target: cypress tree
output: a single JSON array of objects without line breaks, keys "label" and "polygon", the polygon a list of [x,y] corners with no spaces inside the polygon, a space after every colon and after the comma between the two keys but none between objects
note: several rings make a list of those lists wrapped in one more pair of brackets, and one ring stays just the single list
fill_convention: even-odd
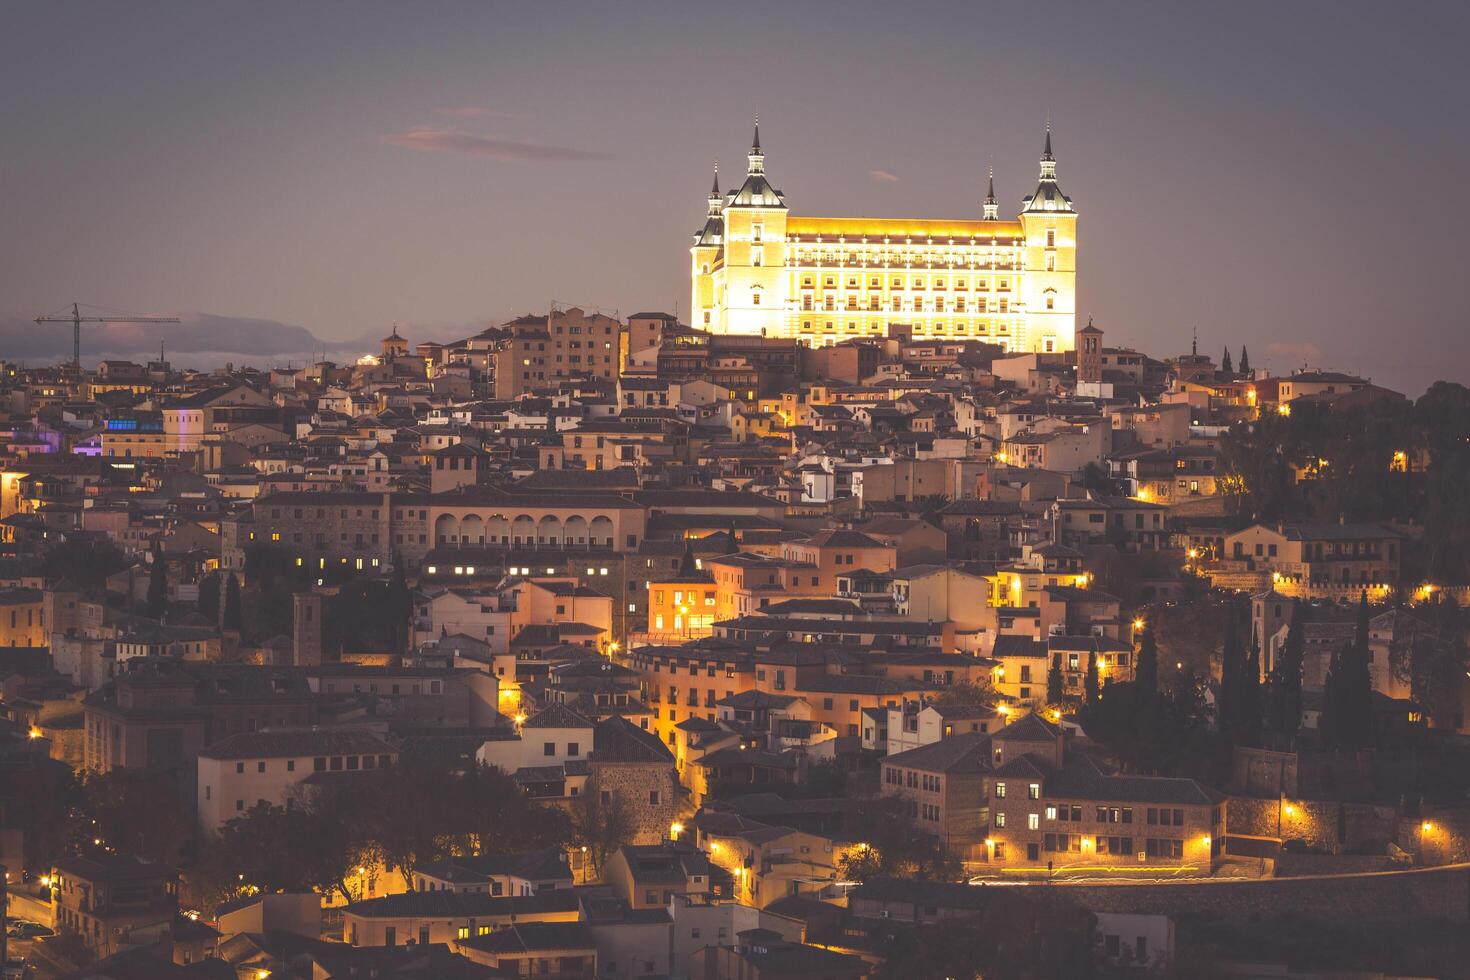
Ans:
[{"label": "cypress tree", "polygon": [[1354,642],[1348,664],[1344,693],[1345,697],[1346,717],[1350,727],[1350,744],[1358,748],[1370,747],[1374,741],[1372,699],[1373,691],[1369,629],[1371,613],[1365,589],[1360,595]]},{"label": "cypress tree", "polygon": [[1341,652],[1333,653],[1324,681],[1322,710],[1319,716],[1318,727],[1320,737],[1324,744],[1335,747],[1341,745],[1342,709]]},{"label": "cypress tree", "polygon": [[394,569],[389,585],[388,594],[388,605],[394,633],[394,639],[399,653],[406,651],[409,641],[413,607],[412,593],[407,584],[401,557],[395,553],[393,557]]},{"label": "cypress tree", "polygon": [[1370,664],[1369,635],[1370,610],[1365,590],[1360,597],[1354,641],[1335,657],[1327,678],[1322,715],[1320,723],[1324,741],[1336,748],[1354,750],[1370,747],[1374,740],[1372,717],[1372,680]]},{"label": "cypress tree", "polygon": [[1065,696],[1065,687],[1063,674],[1059,663],[1054,662],[1047,674],[1047,699],[1049,704],[1058,705],[1063,703]]},{"label": "cypress tree", "polygon": [[1227,601],[1226,616],[1222,646],[1221,679],[1217,704],[1217,714],[1219,727],[1222,732],[1231,732],[1235,729],[1239,713],[1239,702],[1241,665],[1239,659],[1235,617],[1236,613],[1234,601]]},{"label": "cypress tree", "polygon": [[1240,357],[1239,366],[1239,373],[1243,375],[1249,375],[1251,372],[1247,348],[1243,345]]},{"label": "cypress tree", "polygon": [[1232,360],[1229,348],[1225,347],[1222,357],[1221,371],[1226,374],[1234,374]]},{"label": "cypress tree", "polygon": [[221,584],[218,573],[210,573],[201,580],[196,605],[198,612],[213,623],[218,624],[220,616]]},{"label": "cypress tree", "polygon": [[1140,689],[1151,695],[1158,694],[1158,665],[1156,641],[1151,627],[1145,627],[1140,640],[1135,675],[1135,680]]},{"label": "cypress tree", "polygon": [[225,595],[223,605],[222,626],[223,630],[239,632],[242,628],[243,619],[241,595],[239,580],[232,572],[226,581]]},{"label": "cypress tree", "polygon": [[1099,677],[1097,657],[1096,653],[1089,653],[1088,665],[1085,677],[1085,699],[1088,704],[1092,704],[1097,701],[1099,694]]},{"label": "cypress tree", "polygon": [[1258,737],[1261,726],[1261,707],[1262,695],[1260,671],[1261,655],[1259,640],[1253,627],[1251,647],[1241,675],[1241,691],[1239,724],[1243,736],[1249,741],[1254,742]]},{"label": "cypress tree", "polygon": [[146,601],[145,614],[152,619],[161,619],[167,610],[168,584],[166,562],[160,550],[155,547],[152,552],[152,557]]},{"label": "cypress tree", "polygon": [[1272,667],[1269,688],[1270,727],[1277,734],[1287,739],[1293,738],[1299,729],[1302,709],[1302,670],[1304,655],[1304,637],[1305,615],[1300,602],[1294,602],[1286,640]]}]

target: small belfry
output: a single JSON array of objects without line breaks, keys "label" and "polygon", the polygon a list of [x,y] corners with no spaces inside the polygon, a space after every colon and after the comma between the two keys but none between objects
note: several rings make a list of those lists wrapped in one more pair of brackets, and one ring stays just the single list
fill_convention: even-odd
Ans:
[{"label": "small belfry", "polygon": [[812,217],[791,214],[785,196],[769,179],[757,118],[743,182],[722,194],[717,173],[704,222],[691,247],[691,315],[694,326],[719,334],[795,338],[817,346],[853,339],[901,335],[921,339],[959,339],[987,341],[1012,352],[1055,353],[1075,349],[1076,213],[1072,200],[1060,191],[1050,126],[1046,132],[1036,191],[1023,199],[1014,219],[1002,219],[991,168],[979,217],[952,218]]}]

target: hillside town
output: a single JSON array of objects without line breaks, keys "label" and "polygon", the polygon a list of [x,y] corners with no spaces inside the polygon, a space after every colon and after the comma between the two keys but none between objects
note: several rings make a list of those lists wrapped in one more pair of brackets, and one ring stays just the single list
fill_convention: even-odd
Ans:
[{"label": "hillside town", "polygon": [[[0,367],[0,712],[8,728],[0,777],[0,862],[7,868],[9,956],[40,977],[777,978],[1214,976],[1237,961],[1299,963],[1304,942],[1332,954],[1436,976],[1470,913],[1470,695],[1462,605],[1470,596],[1470,389],[1442,382],[1415,398],[1343,372],[1254,368],[1246,348],[1145,352],[1108,345],[1106,323],[1084,323],[1063,350],[1018,351],[981,339],[916,337],[902,328],[827,343],[697,329],[662,311],[626,316],[553,306],[450,343],[416,342],[399,326],[355,362],[193,370],[166,361]],[[1247,912],[1255,923],[1248,957],[1238,947]],[[1363,935],[1375,915],[1400,924]]]}]

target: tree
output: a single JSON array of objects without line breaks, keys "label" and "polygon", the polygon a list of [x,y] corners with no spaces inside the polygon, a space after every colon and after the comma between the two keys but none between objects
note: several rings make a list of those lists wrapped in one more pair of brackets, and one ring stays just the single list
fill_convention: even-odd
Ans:
[{"label": "tree", "polygon": [[221,603],[221,580],[218,572],[213,572],[201,578],[196,605],[197,612],[212,623],[216,624],[220,621]]},{"label": "tree", "polygon": [[1268,682],[1267,703],[1269,728],[1276,735],[1289,741],[1295,737],[1300,726],[1302,710],[1302,673],[1305,643],[1305,613],[1300,602],[1293,602],[1286,640],[1273,665]]},{"label": "tree", "polygon": [[398,764],[378,771],[371,834],[381,849],[385,866],[399,872],[406,890],[413,889],[413,873],[419,866],[446,856],[450,851],[444,822],[455,812],[454,775],[446,765],[400,757]]},{"label": "tree", "polygon": [[1005,977],[1032,980],[1084,980],[1093,976],[1092,915],[1052,889],[986,888],[983,905],[967,918],[883,931],[873,937],[884,958],[873,974],[875,980],[903,980],[937,978]]},{"label": "tree", "polygon": [[394,633],[394,652],[401,654],[407,650],[409,642],[413,609],[413,597],[407,582],[401,556],[395,553],[393,557],[394,566],[388,590],[387,604]]},{"label": "tree", "polygon": [[68,539],[46,551],[42,560],[42,572],[47,584],[56,585],[64,582],[84,592],[92,592],[104,589],[108,578],[128,565],[120,550],[107,541]]},{"label": "tree", "polygon": [[243,623],[242,603],[239,580],[232,571],[227,579],[224,598],[222,620],[222,628],[227,631],[241,632]]},{"label": "tree", "polygon": [[631,808],[624,795],[614,790],[607,791],[606,798],[593,779],[589,779],[586,787],[580,797],[573,803],[571,815],[572,843],[582,848],[597,879],[601,880],[610,858],[623,846],[632,840],[636,832],[636,821]]},{"label": "tree", "polygon": [[1234,373],[1230,351],[1227,345],[1223,352],[1221,366],[1221,372],[1228,375]]},{"label": "tree", "polygon": [[849,786],[849,773],[842,763],[834,758],[813,763],[809,768],[806,781],[801,788],[803,796],[816,799],[841,799],[847,795]]},{"label": "tree", "polygon": [[1269,412],[1254,420],[1237,422],[1220,440],[1219,486],[1228,499],[1234,514],[1240,521],[1267,521],[1290,517],[1295,505],[1293,467],[1295,442],[1289,438],[1291,419]]},{"label": "tree", "polygon": [[335,892],[349,903],[364,897],[348,883],[361,878],[353,872],[360,868],[375,869],[385,866],[382,849],[372,834],[373,826],[370,814],[383,783],[368,781],[347,783],[313,791],[294,809],[305,815],[291,830],[298,836],[290,844],[299,847],[303,876],[311,887],[325,894]]},{"label": "tree", "polygon": [[1096,703],[1100,695],[1098,664],[1096,652],[1090,652],[1088,656],[1088,663],[1085,678],[1085,699],[1088,704]]},{"label": "tree", "polygon": [[1242,346],[1239,363],[1239,374],[1248,376],[1252,373],[1247,349],[1245,345]]},{"label": "tree", "polygon": [[1118,483],[1109,476],[1105,468],[1094,462],[1089,462],[1083,466],[1082,479],[1083,486],[1088,490],[1103,496],[1113,496],[1119,493]]},{"label": "tree", "polygon": [[1148,691],[1137,681],[1110,684],[1097,701],[1079,707],[1078,719],[1088,737],[1112,752],[1125,770],[1176,775],[1199,776],[1215,758],[1213,738],[1208,731],[1208,713],[1201,691],[1191,678],[1185,677],[1168,692]]},{"label": "tree", "polygon": [[190,837],[192,823],[181,804],[179,787],[170,775],[149,770],[118,768],[105,773],[89,773],[81,782],[81,810],[91,823],[95,845],[166,864],[174,864],[180,860],[183,845]]},{"label": "tree", "polygon": [[1228,602],[1225,624],[1225,641],[1220,649],[1220,695],[1218,700],[1220,715],[1220,732],[1234,741],[1241,739],[1247,726],[1249,694],[1247,690],[1247,677],[1248,665],[1236,622],[1236,602]]},{"label": "tree", "polygon": [[848,833],[860,842],[839,860],[839,870],[848,880],[863,881],[879,876],[894,876],[946,881],[958,880],[962,871],[962,862],[934,836],[915,833],[908,817],[904,800],[896,796],[887,796],[863,806],[852,817]]},{"label": "tree", "polygon": [[1065,686],[1064,677],[1059,663],[1054,662],[1047,673],[1047,703],[1054,706],[1062,705],[1065,698]]},{"label": "tree", "polygon": [[1420,630],[1417,620],[1413,620],[1413,632],[1407,644],[1405,662],[1393,664],[1396,676],[1410,683],[1412,698],[1423,707],[1437,727],[1456,727],[1463,702],[1462,690],[1467,677],[1467,648],[1459,609],[1452,596],[1441,591],[1437,601],[1425,611],[1429,622]]},{"label": "tree", "polygon": [[958,683],[946,686],[933,697],[932,703],[938,706],[949,707],[962,706],[988,707],[992,705],[995,699],[995,692],[986,684]]},{"label": "tree", "polygon": [[1351,644],[1335,656],[1324,686],[1323,709],[1319,724],[1325,743],[1341,750],[1356,750],[1370,747],[1374,740],[1372,713],[1372,681],[1370,665],[1369,630],[1370,612],[1365,590],[1360,598],[1355,636]]},{"label": "tree", "polygon": [[311,890],[313,883],[307,867],[330,843],[331,830],[301,808],[277,806],[262,800],[225,824],[217,833],[206,839],[192,876],[193,884],[206,899],[219,902],[258,892],[305,892]]},{"label": "tree", "polygon": [[1157,646],[1152,627],[1145,627],[1140,638],[1135,675],[1136,682],[1141,689],[1151,694],[1158,694],[1158,671]]},{"label": "tree", "polygon": [[1261,667],[1261,651],[1259,641],[1253,626],[1250,650],[1241,673],[1240,684],[1238,728],[1241,740],[1247,744],[1256,744],[1259,740],[1262,712]]},{"label": "tree", "polygon": [[167,564],[161,551],[155,547],[151,553],[149,581],[146,597],[145,613],[149,619],[161,620],[167,611],[168,591]]},{"label": "tree", "polygon": [[0,799],[4,800],[5,826],[21,831],[27,869],[39,874],[48,873],[57,858],[78,852],[84,841],[90,846],[90,819],[85,817],[81,808],[80,783],[68,764],[44,758],[36,764],[0,770]]}]

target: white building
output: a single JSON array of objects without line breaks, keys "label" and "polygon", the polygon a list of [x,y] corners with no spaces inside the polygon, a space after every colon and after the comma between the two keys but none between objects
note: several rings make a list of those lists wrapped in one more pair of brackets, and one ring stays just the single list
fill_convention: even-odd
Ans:
[{"label": "white building", "polygon": [[213,833],[261,801],[280,806],[295,804],[303,784],[319,774],[365,772],[392,765],[399,751],[377,733],[356,729],[238,732],[202,750],[198,757],[197,801],[200,826],[205,833]]}]

